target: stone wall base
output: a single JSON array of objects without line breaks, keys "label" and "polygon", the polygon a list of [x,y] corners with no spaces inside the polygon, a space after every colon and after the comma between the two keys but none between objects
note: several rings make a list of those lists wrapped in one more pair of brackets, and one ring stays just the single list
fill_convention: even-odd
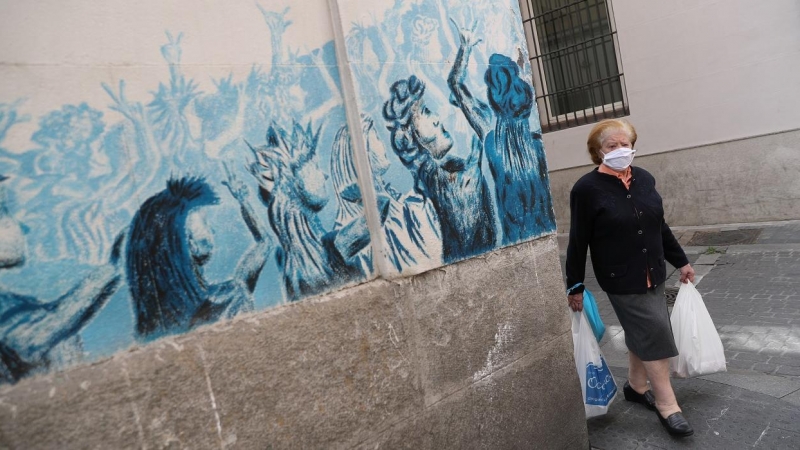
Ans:
[{"label": "stone wall base", "polygon": [[587,429],[572,354],[571,335],[555,236],[551,236],[398,281],[378,280],[328,295],[249,315],[121,353],[110,359],[0,388],[0,448],[476,448],[588,448]]}]

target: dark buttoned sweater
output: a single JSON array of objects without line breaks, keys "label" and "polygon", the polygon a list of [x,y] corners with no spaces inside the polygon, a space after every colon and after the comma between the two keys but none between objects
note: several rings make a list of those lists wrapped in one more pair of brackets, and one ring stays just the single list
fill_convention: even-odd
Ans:
[{"label": "dark buttoned sweater", "polygon": [[[580,178],[573,187],[570,196],[571,221],[566,266],[567,288],[584,281],[587,249],[590,249],[592,263],[597,280],[604,291],[613,294],[644,294],[647,289],[647,270],[654,288],[666,281],[666,260],[675,267],[680,268],[688,264],[688,259],[665,221],[662,200],[655,188],[655,178],[643,168],[632,167],[632,178],[629,189],[615,176],[601,173],[596,169]],[[570,292],[575,293],[583,292],[583,285]]]}]

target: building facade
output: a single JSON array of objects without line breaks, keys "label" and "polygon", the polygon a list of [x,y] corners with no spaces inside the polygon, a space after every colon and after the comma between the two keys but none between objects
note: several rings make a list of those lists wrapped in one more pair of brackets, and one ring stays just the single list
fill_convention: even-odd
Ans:
[{"label": "building facade", "polygon": [[516,2],[412,1],[311,1],[267,0],[255,3],[208,2],[200,6],[185,1],[12,3],[3,6],[0,57],[0,414],[0,446],[41,448],[124,447],[320,448],[366,446],[431,448],[472,446],[517,447],[538,441],[556,447],[588,445],[555,239],[556,228],[541,129],[519,7]]}]

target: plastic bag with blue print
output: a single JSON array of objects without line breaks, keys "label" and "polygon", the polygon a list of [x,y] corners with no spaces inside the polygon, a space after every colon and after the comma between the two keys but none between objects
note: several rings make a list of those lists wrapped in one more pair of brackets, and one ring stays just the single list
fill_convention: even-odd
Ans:
[{"label": "plastic bag with blue print", "polygon": [[575,363],[581,384],[582,396],[584,404],[586,419],[606,414],[617,392],[617,386],[600,349],[585,313],[581,312],[572,312],[572,331]]}]

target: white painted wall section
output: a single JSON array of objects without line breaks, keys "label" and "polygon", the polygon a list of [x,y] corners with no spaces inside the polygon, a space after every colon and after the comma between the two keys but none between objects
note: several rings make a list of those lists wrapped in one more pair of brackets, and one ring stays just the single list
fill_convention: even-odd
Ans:
[{"label": "white painted wall section", "polygon": [[[739,0],[692,1],[678,0],[612,0],[631,114],[628,118],[639,131],[638,156],[756,136],[800,128],[800,41],[800,2],[793,0],[774,0],[759,2]],[[550,169],[555,170],[590,164],[585,148],[586,137],[592,125],[544,134],[544,141]]]}]

